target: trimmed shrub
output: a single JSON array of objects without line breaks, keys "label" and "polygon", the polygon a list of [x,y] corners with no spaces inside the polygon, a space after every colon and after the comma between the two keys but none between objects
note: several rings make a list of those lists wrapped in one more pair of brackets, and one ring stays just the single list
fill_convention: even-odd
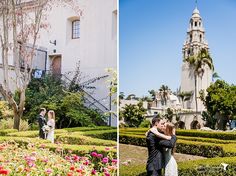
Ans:
[{"label": "trimmed shrub", "polygon": [[4,130],[0,130],[0,136],[5,136],[10,133],[14,132],[18,132],[17,131],[16,129],[6,129]]},{"label": "trimmed shrub", "polygon": [[206,142],[209,143],[223,144],[227,144],[236,143],[236,141],[232,140],[225,140],[210,138],[202,138],[204,137],[199,138],[186,136],[178,136],[177,135],[178,139],[190,141]]},{"label": "trimmed shrub", "polygon": [[0,137],[0,142],[9,142],[9,143],[13,142],[13,143],[15,142],[19,144],[20,146],[24,145],[25,146],[29,144],[30,143],[32,143],[36,145],[41,144],[51,143],[50,141],[46,140],[39,139],[35,138],[29,138],[15,137],[3,136],[5,137]]},{"label": "trimmed shrub", "polygon": [[64,128],[64,130],[67,130],[69,132],[84,131],[96,131],[105,130],[118,129],[116,127],[102,126],[97,126],[95,127],[82,127],[68,128]]},{"label": "trimmed shrub", "polygon": [[[217,158],[203,159],[199,160],[195,160],[183,162],[178,163],[178,175],[181,176],[217,176],[235,176],[236,170],[236,157],[226,157],[222,158],[218,157]],[[135,175],[140,176],[146,176],[145,164],[136,166],[128,165],[127,166],[121,165],[120,167],[120,175],[131,176]],[[223,165],[220,163],[224,163],[228,164],[225,171]]]},{"label": "trimmed shrub", "polygon": [[[236,132],[212,132],[208,131],[192,130],[183,130],[178,129],[176,132],[177,136],[187,136],[196,137],[213,138],[225,140],[236,140]],[[145,134],[148,130],[148,128],[122,128],[124,129],[120,129],[120,133],[124,133],[141,134]]]},{"label": "trimmed shrub", "polygon": [[[7,136],[11,136],[22,137],[27,137],[32,138],[39,137],[39,131],[22,131],[24,132],[20,132],[8,133]],[[56,129],[55,131],[55,135],[65,133],[67,133],[67,131],[63,129]]]},{"label": "trimmed shrub", "polygon": [[[236,171],[236,157],[228,157],[220,158],[216,157],[218,158],[214,158],[208,159],[198,160],[183,162],[178,164],[179,170],[179,175],[182,176],[187,176],[191,175],[200,176],[215,176],[215,175],[219,176],[223,176],[228,175],[226,176],[231,176],[235,175]],[[223,165],[220,163],[224,163],[228,164],[225,171]]]},{"label": "trimmed shrub", "polygon": [[93,145],[112,146],[116,146],[117,144],[117,142],[106,140],[98,139],[82,135],[81,134],[80,132],[73,132],[75,133],[67,134],[63,134],[56,136],[56,140],[66,144],[70,144],[85,145]]},{"label": "trimmed shrub", "polygon": [[117,130],[101,130],[99,131],[91,131],[82,133],[83,135],[92,137],[101,139],[110,140],[117,141]]},{"label": "trimmed shrub", "polygon": [[[189,141],[181,140],[177,140],[176,148],[176,152],[180,153],[189,154],[207,157],[227,156],[231,155],[235,156],[236,154],[236,149],[234,144],[226,144],[228,145],[221,144],[217,144],[202,142]],[[141,146],[146,146],[146,140],[145,136],[135,135],[130,135],[120,134],[119,137],[119,142],[121,143],[134,145]]]},{"label": "trimmed shrub", "polygon": [[144,122],[143,120],[139,126],[141,128],[150,127],[150,123],[151,125],[150,120],[144,120]]}]

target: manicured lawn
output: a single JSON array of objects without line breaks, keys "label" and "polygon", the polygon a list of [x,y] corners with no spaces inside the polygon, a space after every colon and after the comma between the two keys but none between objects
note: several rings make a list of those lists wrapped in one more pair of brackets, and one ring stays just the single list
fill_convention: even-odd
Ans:
[{"label": "manicured lawn", "polygon": [[[119,147],[120,153],[119,151],[120,157],[120,175],[131,175],[138,175],[141,173],[145,172],[146,163],[148,154],[147,152],[147,148],[145,147],[136,146],[132,145],[120,144]],[[177,162],[189,161],[193,160],[204,159],[204,157],[176,153],[174,156]]]}]

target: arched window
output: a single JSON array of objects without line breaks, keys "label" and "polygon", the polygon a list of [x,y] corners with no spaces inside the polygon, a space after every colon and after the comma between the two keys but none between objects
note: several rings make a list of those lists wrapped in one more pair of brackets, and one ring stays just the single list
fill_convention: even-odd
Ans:
[{"label": "arched window", "polygon": [[195,22],[195,28],[197,26],[197,22]]},{"label": "arched window", "polygon": [[73,21],[72,22],[72,39],[76,39],[80,37],[80,21],[79,20],[75,20]]},{"label": "arched window", "polygon": [[192,34],[190,34],[190,42],[192,42]]},{"label": "arched window", "polygon": [[202,35],[200,33],[200,43],[202,40]]},{"label": "arched window", "polygon": [[201,22],[199,22],[199,26],[201,27]]}]

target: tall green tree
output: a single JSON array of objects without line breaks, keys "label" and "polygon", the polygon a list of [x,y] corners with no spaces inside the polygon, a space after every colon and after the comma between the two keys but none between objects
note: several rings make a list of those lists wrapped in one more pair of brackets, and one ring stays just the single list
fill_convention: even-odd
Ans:
[{"label": "tall green tree", "polygon": [[199,51],[199,53],[198,54],[190,56],[184,60],[191,66],[189,67],[193,69],[194,77],[194,82],[195,90],[194,95],[195,93],[195,99],[196,113],[198,112],[197,93],[198,95],[197,88],[197,80],[200,76],[201,80],[203,76],[205,71],[205,67],[206,65],[212,70],[214,70],[213,61],[207,49],[203,48]]},{"label": "tall green tree", "polygon": [[182,91],[184,92],[180,92],[176,95],[181,99],[182,105],[183,109],[184,107],[184,102],[190,100],[192,96],[193,93],[190,91],[191,92],[186,92]]},{"label": "tall green tree", "polygon": [[217,72],[214,72],[212,76],[212,80],[213,82],[218,79],[220,79],[220,77]]},{"label": "tall green tree", "polygon": [[123,118],[125,122],[126,123],[130,126],[128,127],[138,127],[144,119],[145,118],[144,115],[146,114],[146,110],[147,109],[143,108],[143,104],[144,103],[140,102],[136,105],[131,104],[129,105],[125,105],[125,106],[121,112],[120,111],[120,116],[123,116],[119,118]]},{"label": "tall green tree", "polygon": [[154,101],[156,97],[155,89],[154,91],[153,89],[148,91],[152,99],[152,101]]},{"label": "tall green tree", "polygon": [[[236,119],[236,86],[227,84],[225,81],[221,80],[217,80],[216,82],[207,88],[207,94],[205,97],[204,92],[201,92],[200,97],[204,104],[206,108],[209,115],[213,118],[217,116],[219,117],[218,120],[219,127],[221,130],[225,129],[226,122],[231,119]],[[208,116],[209,121],[213,121],[214,123],[214,119],[209,119],[209,117]]]}]

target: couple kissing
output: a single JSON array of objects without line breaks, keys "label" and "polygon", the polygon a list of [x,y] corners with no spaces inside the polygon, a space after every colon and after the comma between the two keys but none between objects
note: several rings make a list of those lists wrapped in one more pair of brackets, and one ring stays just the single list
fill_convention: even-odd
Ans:
[{"label": "couple kissing", "polygon": [[146,140],[148,149],[148,158],[146,167],[147,173],[148,176],[159,176],[163,175],[163,170],[165,176],[178,176],[178,172],[177,165],[175,158],[173,157],[173,153],[177,139],[175,133],[175,126],[171,123],[166,122],[162,119],[158,117],[154,117],[152,120],[152,125],[151,129],[147,132],[146,136]]}]

